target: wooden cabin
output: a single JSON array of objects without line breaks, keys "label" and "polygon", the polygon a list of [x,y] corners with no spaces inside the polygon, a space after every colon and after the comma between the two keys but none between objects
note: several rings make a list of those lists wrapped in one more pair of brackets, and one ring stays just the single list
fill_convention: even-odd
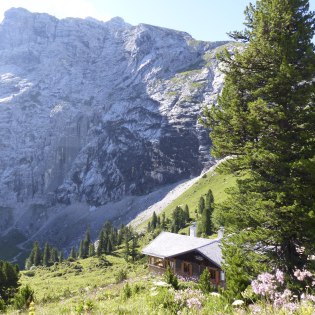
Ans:
[{"label": "wooden cabin", "polygon": [[198,278],[206,267],[209,270],[212,284],[216,286],[225,286],[225,276],[223,270],[221,269],[222,261],[222,254],[220,246],[221,240],[221,235],[216,239],[208,239],[196,237],[192,234],[189,236],[166,232],[162,232],[147,246],[142,251],[142,253],[148,256],[148,265],[151,272],[164,273],[169,265],[176,275],[191,278]]}]

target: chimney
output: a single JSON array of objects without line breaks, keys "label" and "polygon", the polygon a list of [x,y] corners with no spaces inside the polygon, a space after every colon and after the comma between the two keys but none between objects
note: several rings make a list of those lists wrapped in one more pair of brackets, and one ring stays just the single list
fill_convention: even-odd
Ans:
[{"label": "chimney", "polygon": [[196,224],[195,222],[191,224],[190,229],[190,236],[192,237],[196,237],[197,235],[197,229]]},{"label": "chimney", "polygon": [[220,227],[218,231],[218,239],[222,239],[224,234],[224,227]]}]

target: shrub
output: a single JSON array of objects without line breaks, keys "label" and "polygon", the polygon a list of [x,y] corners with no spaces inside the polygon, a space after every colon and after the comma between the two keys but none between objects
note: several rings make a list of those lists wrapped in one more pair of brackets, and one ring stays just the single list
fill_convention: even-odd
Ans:
[{"label": "shrub", "polygon": [[115,275],[115,282],[118,283],[123,281],[127,279],[127,270],[125,269],[119,269]]},{"label": "shrub", "polygon": [[34,299],[34,292],[27,284],[26,286],[21,288],[18,293],[14,296],[13,300],[13,304],[16,309],[28,309],[30,305],[30,304]]},{"label": "shrub", "polygon": [[177,304],[174,300],[174,291],[164,287],[160,287],[155,290],[151,292],[150,296],[149,303],[148,303],[152,309],[153,313],[157,312],[159,314],[177,314],[179,308]]},{"label": "shrub", "polygon": [[128,282],[124,285],[122,292],[122,298],[125,300],[129,299],[132,295],[132,291],[130,286]]},{"label": "shrub", "polygon": [[214,289],[211,283],[211,276],[209,271],[206,267],[206,270],[205,268],[200,276],[199,281],[199,287],[203,293],[208,293],[212,291]]},{"label": "shrub", "polygon": [[24,271],[24,275],[28,277],[34,277],[35,276],[35,272],[36,271],[32,270],[33,271],[29,270],[25,272]]},{"label": "shrub", "polygon": [[4,300],[0,298],[0,312],[4,312],[6,308],[6,305]]},{"label": "shrub", "polygon": [[175,276],[171,268],[168,266],[166,271],[164,277],[165,282],[169,284],[176,290],[179,288],[178,281],[178,279],[176,275]]}]

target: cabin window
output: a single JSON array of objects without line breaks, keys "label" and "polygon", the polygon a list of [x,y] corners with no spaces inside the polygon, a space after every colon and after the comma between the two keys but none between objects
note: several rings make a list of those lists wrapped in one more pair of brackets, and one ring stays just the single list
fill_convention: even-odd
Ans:
[{"label": "cabin window", "polygon": [[155,257],[151,257],[150,260],[150,264],[158,267],[164,267],[164,260],[160,258]]}]

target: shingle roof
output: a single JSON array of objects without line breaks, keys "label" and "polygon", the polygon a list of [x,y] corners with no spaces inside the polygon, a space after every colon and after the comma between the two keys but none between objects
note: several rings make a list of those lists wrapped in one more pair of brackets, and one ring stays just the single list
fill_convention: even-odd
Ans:
[{"label": "shingle roof", "polygon": [[209,244],[199,248],[196,250],[198,251],[205,256],[210,259],[216,264],[221,267],[223,260],[222,255],[222,251],[220,245],[221,244],[220,240],[215,240],[215,241]]},{"label": "shingle roof", "polygon": [[203,255],[218,265],[221,266],[222,261],[221,248],[219,247],[220,241],[219,239],[208,239],[177,234],[168,232],[162,232],[148,245],[141,252],[146,255],[162,258],[165,258],[174,256],[195,250],[197,250]]}]

